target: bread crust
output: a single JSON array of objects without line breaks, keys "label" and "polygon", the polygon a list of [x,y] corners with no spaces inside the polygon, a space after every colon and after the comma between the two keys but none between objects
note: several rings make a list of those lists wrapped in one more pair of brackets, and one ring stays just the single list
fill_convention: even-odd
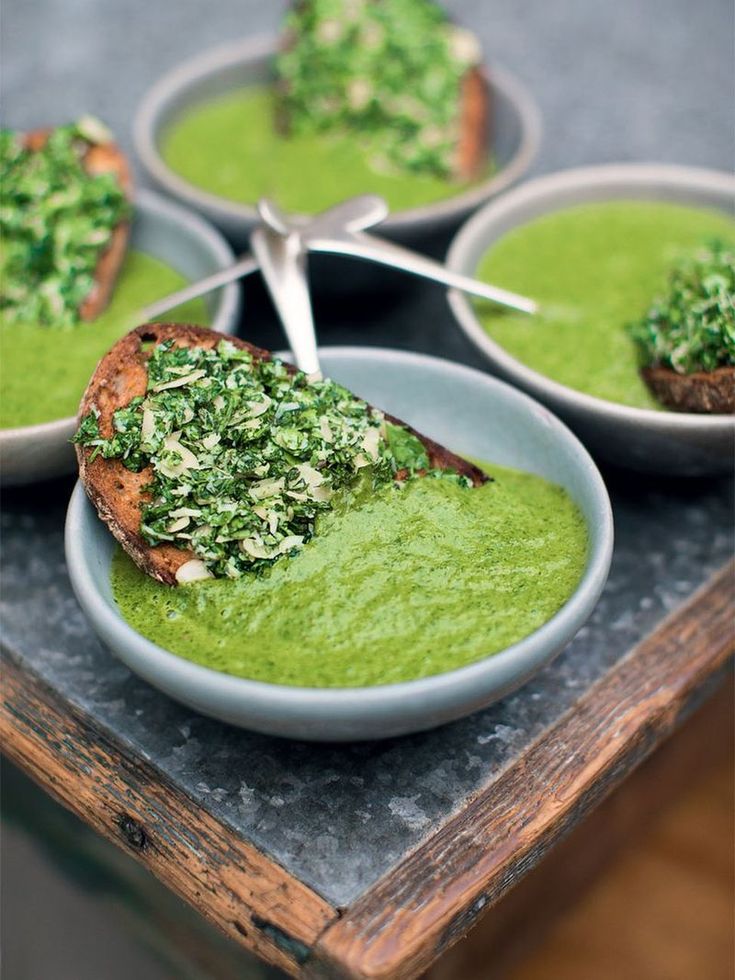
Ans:
[{"label": "bread crust", "polygon": [[457,148],[456,165],[457,176],[463,180],[471,180],[481,176],[487,157],[491,115],[491,104],[490,89],[486,75],[481,66],[476,66],[465,73],[461,84],[460,107],[460,129]]},{"label": "bread crust", "polygon": [[729,366],[721,367],[709,372],[695,372],[684,376],[664,366],[655,366],[642,369],[641,374],[651,390],[661,403],[674,411],[704,414],[735,414],[735,367]]},{"label": "bread crust", "polygon": [[[177,584],[176,571],[195,556],[191,550],[163,544],[152,547],[145,542],[140,533],[140,507],[147,497],[142,488],[152,479],[151,467],[136,474],[125,468],[119,459],[92,458],[94,449],[76,444],[76,451],[81,481],[100,517],[141,570],[159,581],[169,585]],[[120,340],[100,361],[84,393],[79,410],[79,422],[95,407],[99,414],[100,434],[107,439],[113,434],[112,419],[115,411],[127,405],[133,397],[145,395],[147,387],[147,347],[172,339],[177,346],[212,348],[224,339],[241,349],[248,350],[256,360],[270,360],[271,354],[238,338],[200,327],[171,323],[149,323],[136,328]],[[389,421],[403,425],[421,441],[434,468],[451,469],[470,478],[475,486],[490,479],[478,468],[392,416],[385,415]],[[290,373],[296,373],[296,368],[286,365]]]},{"label": "bread crust", "polygon": [[[96,266],[93,287],[78,309],[82,320],[93,321],[108,305],[127,250],[130,233],[130,222],[125,220],[118,223],[113,230],[109,244],[99,257]],[[92,176],[104,173],[112,173],[129,201],[132,200],[133,186],[130,168],[126,158],[115,142],[98,144],[88,143],[82,162],[87,173]],[[24,147],[33,151],[42,149],[52,132],[52,127],[29,131],[23,138]]]}]

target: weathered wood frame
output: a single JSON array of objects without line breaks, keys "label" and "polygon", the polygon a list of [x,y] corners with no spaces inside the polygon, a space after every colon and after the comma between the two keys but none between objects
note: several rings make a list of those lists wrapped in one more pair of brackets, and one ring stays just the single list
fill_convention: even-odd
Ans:
[{"label": "weathered wood frame", "polygon": [[125,746],[117,743],[34,676],[6,657],[0,723],[3,751],[49,793],[101,833],[137,857],[157,877],[245,948],[294,976],[404,980],[417,976],[471,928],[479,914],[499,901],[551,848],[664,740],[707,693],[735,648],[735,565],[729,564],[644,639],[508,768],[349,908],[337,909],[265,855],[220,824]]}]

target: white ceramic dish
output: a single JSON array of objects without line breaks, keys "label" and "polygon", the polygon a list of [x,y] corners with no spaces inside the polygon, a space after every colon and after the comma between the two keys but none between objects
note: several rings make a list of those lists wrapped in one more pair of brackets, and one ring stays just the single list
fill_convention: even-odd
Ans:
[{"label": "white ceramic dish", "polygon": [[[238,203],[208,192],[190,183],[172,170],[161,156],[160,143],[163,130],[190,108],[237,88],[266,81],[272,77],[271,64],[276,48],[276,39],[270,36],[248,38],[210,50],[180,65],[158,81],[142,100],[135,118],[133,132],[136,151],[150,178],[163,190],[201,212],[213,222],[239,247],[244,247],[257,218],[254,204]],[[493,65],[489,73],[493,103],[492,150],[497,169],[490,178],[444,201],[393,213],[381,226],[381,234],[408,241],[418,241],[424,236],[454,227],[471,211],[521,178],[536,156],[540,139],[540,115],[535,102],[522,84],[510,72]]]},{"label": "white ceramic dish", "polygon": [[589,554],[586,569],[574,594],[550,621],[514,646],[462,669],[413,681],[376,687],[332,689],[300,688],[246,680],[203,667],[172,654],[141,636],[122,619],[112,597],[108,571],[116,545],[78,483],[72,497],[66,523],[66,558],[71,581],[81,605],[98,635],[131,669],[164,692],[192,708],[226,722],[269,734],[320,741],[384,738],[433,727],[478,710],[520,686],[568,643],[592,612],[608,575],[613,543],[612,517],[608,496],[598,470],[580,443],[551,413],[526,396],[483,373],[444,360],[395,350],[338,347],[321,350],[324,371],[370,401],[402,418],[457,451],[540,474],[564,486],[580,506],[589,528]]},{"label": "white ceramic dish", "polygon": [[[492,340],[481,325],[467,296],[450,290],[449,303],[462,330],[488,360],[493,370],[549,406],[574,429],[587,446],[601,458],[630,469],[681,476],[711,475],[732,472],[735,450],[735,417],[647,410],[614,403],[571,389],[527,367]],[[450,248],[447,264],[453,270],[473,276],[484,253],[510,230],[544,214],[586,202],[627,199],[657,200],[722,210],[732,215],[735,204],[735,177],[721,172],[667,165],[618,164],[570,170],[534,180],[516,188],[479,211],[459,231]]]},{"label": "white ceramic dish", "polygon": [[[164,261],[193,282],[234,262],[233,252],[220,234],[197,215],[149,191],[138,190],[130,246]],[[75,431],[76,421],[73,416],[35,425],[0,430],[0,481],[4,486],[32,483],[73,472],[76,465],[74,453],[69,441]],[[236,330],[240,312],[240,285],[233,283],[204,298],[212,315],[211,327],[222,332],[232,333]]]}]

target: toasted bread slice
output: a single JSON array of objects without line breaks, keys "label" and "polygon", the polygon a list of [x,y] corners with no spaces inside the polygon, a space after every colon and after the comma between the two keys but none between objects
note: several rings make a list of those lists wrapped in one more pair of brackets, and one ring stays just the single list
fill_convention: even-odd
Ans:
[{"label": "toasted bread slice", "polygon": [[673,410],[681,412],[721,414],[735,414],[735,367],[725,366],[710,372],[695,372],[688,375],[682,375],[667,367],[655,366],[642,369],[641,373],[648,386],[661,403]]},{"label": "toasted bread slice", "polygon": [[[176,571],[195,556],[192,551],[165,544],[150,547],[140,535],[140,507],[145,498],[143,488],[151,479],[150,467],[138,473],[131,472],[117,459],[91,458],[92,448],[76,445],[81,480],[99,515],[125,550],[145,573],[166,584],[177,584]],[[212,348],[224,339],[249,352],[257,359],[270,359],[271,354],[235,337],[226,337],[218,332],[195,326],[167,323],[150,323],[137,328],[118,341],[100,362],[87,387],[80,406],[80,420],[95,407],[99,413],[100,434],[107,439],[113,434],[112,421],[114,412],[128,404],[135,397],[145,394],[147,387],[147,362],[149,346],[171,339],[178,346]],[[422,442],[433,468],[451,469],[470,478],[475,486],[489,480],[481,470],[398,420],[386,415],[387,420],[404,426]]]},{"label": "toasted bread slice", "polygon": [[[109,243],[97,261],[94,286],[80,307],[79,312],[81,319],[88,321],[94,320],[106,307],[110,299],[126,253],[130,231],[130,221],[121,221],[114,229]],[[82,162],[89,175],[112,173],[128,199],[132,199],[133,186],[130,168],[126,158],[115,142],[99,143],[89,142]],[[25,135],[23,140],[25,147],[31,150],[41,150],[53,131],[50,127],[31,131]]]}]

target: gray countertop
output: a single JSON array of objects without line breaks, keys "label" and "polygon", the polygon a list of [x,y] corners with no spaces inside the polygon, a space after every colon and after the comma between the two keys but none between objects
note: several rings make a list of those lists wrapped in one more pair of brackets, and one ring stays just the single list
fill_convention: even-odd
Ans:
[{"label": "gray countertop", "polygon": [[[191,714],[131,675],[92,635],[72,595],[65,573],[61,532],[71,481],[4,494],[2,628],[5,647],[71,701],[97,718],[114,737],[157,766],[193,798],[336,905],[349,904],[568,709],[582,693],[727,559],[731,550],[732,487],[728,481],[684,482],[647,480],[634,475],[606,472],[614,505],[617,541],[610,581],[592,619],[559,659],[517,694],[480,714],[434,732],[391,742],[324,748],[250,735]],[[544,112],[545,138],[536,171],[608,160],[655,159],[727,168],[733,161],[731,38],[733,15],[731,0],[653,0],[607,4],[585,0],[466,2],[448,5],[482,36],[488,55],[512,67],[533,89]],[[178,60],[219,41],[275,27],[280,7],[243,0],[100,3],[96,0],[8,0],[4,6],[4,123],[24,129],[94,111],[108,120],[126,142],[131,112],[148,85]],[[441,291],[420,286],[366,303],[349,319],[326,298],[316,305],[323,343],[369,343],[425,350],[478,366],[482,363],[453,324]],[[272,316],[257,288],[251,290],[243,335],[268,347],[282,344]]]}]

